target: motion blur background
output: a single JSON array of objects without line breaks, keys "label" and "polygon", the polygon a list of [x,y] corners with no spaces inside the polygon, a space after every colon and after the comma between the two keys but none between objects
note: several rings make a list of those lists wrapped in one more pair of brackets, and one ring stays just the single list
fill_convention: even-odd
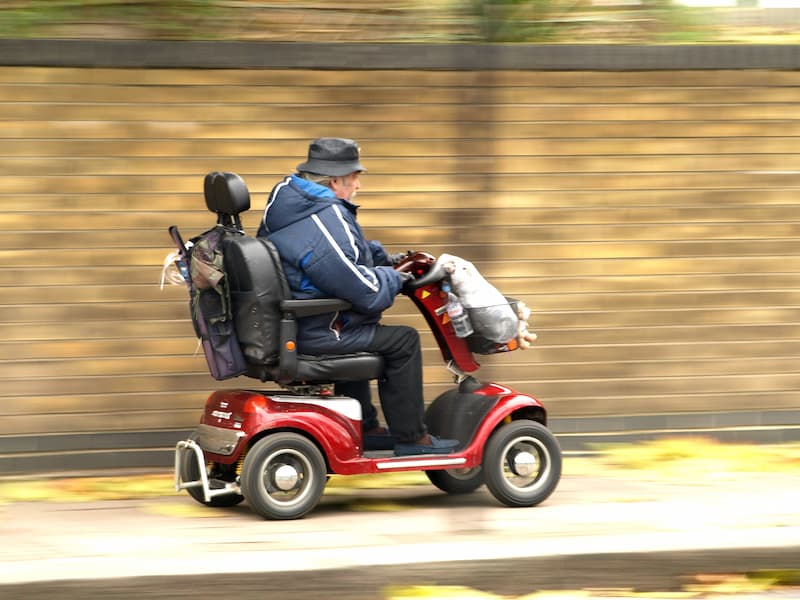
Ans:
[{"label": "motion blur background", "polygon": [[[252,208],[243,221],[253,235],[270,187],[304,158],[310,139],[329,135],[356,138],[369,171],[362,180],[360,220],[369,238],[381,239],[392,251],[412,249],[453,253],[473,261],[496,288],[529,304],[540,341],[533,350],[482,358],[481,377],[509,384],[544,401],[564,448],[585,448],[589,442],[701,431],[734,440],[777,441],[799,438],[800,256],[797,189],[800,185],[800,52],[800,9],[788,2],[703,2],[700,7],[660,0],[590,0],[337,2],[10,0],[0,4],[0,220],[0,473],[169,465],[172,444],[196,423],[208,392],[219,387],[254,386],[255,380],[213,381],[190,326],[186,289],[159,285],[162,261],[171,248],[166,227],[177,223],[187,238],[214,224],[201,196],[203,176],[214,169],[237,172],[251,188]],[[385,321],[414,324],[424,333],[426,397],[429,401],[453,384],[411,303],[400,298]]]}]

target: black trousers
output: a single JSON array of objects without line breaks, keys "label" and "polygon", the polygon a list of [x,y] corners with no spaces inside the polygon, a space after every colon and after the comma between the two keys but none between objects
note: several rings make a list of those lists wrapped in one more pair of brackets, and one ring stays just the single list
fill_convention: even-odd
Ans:
[{"label": "black trousers", "polygon": [[[377,382],[381,406],[391,433],[397,442],[405,443],[414,442],[427,432],[424,422],[424,406],[421,351],[419,335],[415,329],[407,326],[394,326],[378,325],[371,343],[361,350],[367,352],[377,353],[383,356],[385,365],[383,377]],[[358,400],[362,407],[362,424],[364,431],[378,426],[377,412],[371,401],[369,381],[339,382],[335,387],[335,393],[352,397]]]}]

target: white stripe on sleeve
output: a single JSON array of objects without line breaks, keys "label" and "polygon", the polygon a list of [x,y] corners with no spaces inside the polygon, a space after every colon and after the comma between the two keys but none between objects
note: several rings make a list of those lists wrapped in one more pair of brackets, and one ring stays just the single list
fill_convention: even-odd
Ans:
[{"label": "white stripe on sleeve", "polygon": [[321,231],[345,265],[362,281],[367,288],[376,293],[379,289],[377,282],[372,274],[363,272],[352,262],[346,256],[331,234],[316,214],[312,214],[312,219]]},{"label": "white stripe on sleeve", "polygon": [[356,264],[359,257],[359,252],[352,234],[346,221],[340,210],[339,206],[334,204],[333,209],[342,224],[342,225],[349,240],[354,253]]}]

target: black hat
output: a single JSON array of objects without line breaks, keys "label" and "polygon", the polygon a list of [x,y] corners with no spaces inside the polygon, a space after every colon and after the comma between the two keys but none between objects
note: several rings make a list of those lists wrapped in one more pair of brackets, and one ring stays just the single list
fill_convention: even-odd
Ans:
[{"label": "black hat", "polygon": [[296,166],[298,171],[330,176],[341,176],[356,172],[367,171],[359,161],[359,147],[355,141],[341,138],[320,138],[311,142],[308,152],[308,160]]}]

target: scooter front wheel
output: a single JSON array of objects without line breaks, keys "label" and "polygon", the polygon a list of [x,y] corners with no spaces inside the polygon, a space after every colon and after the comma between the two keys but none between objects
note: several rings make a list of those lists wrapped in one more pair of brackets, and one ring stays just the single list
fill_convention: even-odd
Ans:
[{"label": "scooter front wheel", "polygon": [[283,432],[268,435],[254,444],[246,456],[241,473],[241,486],[243,495],[252,509],[264,518],[278,520],[296,519],[305,515],[318,504],[325,487],[327,475],[324,459],[321,452],[312,441],[297,433]]},{"label": "scooter front wheel", "polygon": [[483,466],[486,485],[497,500],[508,506],[515,507],[524,507],[533,506],[542,502],[554,491],[560,479],[562,463],[561,452],[557,441],[551,432],[540,423],[529,420],[517,420],[502,426],[493,433],[486,445],[484,453]]},{"label": "scooter front wheel", "polygon": [[470,493],[474,491],[484,484],[484,476],[481,466],[471,468],[440,470],[429,470],[425,472],[431,483],[444,492],[451,494],[463,494]]}]

